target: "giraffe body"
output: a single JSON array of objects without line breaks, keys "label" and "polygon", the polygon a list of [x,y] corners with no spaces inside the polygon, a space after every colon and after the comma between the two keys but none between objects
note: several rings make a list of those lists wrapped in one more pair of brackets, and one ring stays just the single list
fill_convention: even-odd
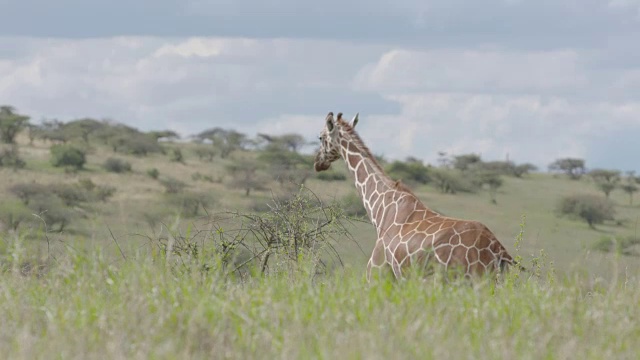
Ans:
[{"label": "giraffe body", "polygon": [[343,158],[355,181],[355,186],[358,191],[368,215],[377,232],[377,240],[367,266],[367,278],[369,282],[373,271],[390,268],[396,278],[400,279],[408,267],[424,268],[438,263],[443,269],[457,268],[467,277],[495,272],[513,263],[513,259],[491,231],[480,222],[443,216],[425,206],[415,194],[399,180],[395,181],[388,177],[354,129],[358,114],[350,124],[342,120],[342,114],[338,114],[337,119],[333,119],[333,113],[329,113],[326,119],[326,124],[320,136],[321,147],[316,156],[314,166],[316,171],[323,171],[328,169],[333,161]]}]

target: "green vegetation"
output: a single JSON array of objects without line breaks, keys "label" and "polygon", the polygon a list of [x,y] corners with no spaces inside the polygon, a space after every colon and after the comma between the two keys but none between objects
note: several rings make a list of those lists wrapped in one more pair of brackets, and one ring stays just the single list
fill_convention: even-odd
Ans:
[{"label": "green vegetation", "polygon": [[71,145],[55,145],[51,147],[51,162],[53,166],[58,167],[67,167],[77,169],[77,170],[82,169],[86,161],[86,155],[84,151],[78,147]]},{"label": "green vegetation", "polygon": [[[616,186],[605,194],[593,169],[587,174],[585,160],[571,170],[551,169],[568,176],[540,173],[530,164],[486,160],[475,154],[442,155],[435,166],[413,158],[389,161],[377,154],[379,163],[411,188],[428,206],[446,215],[479,220],[488,225],[514,256],[521,257],[529,273],[512,272],[497,286],[442,283],[436,279],[365,283],[364,270],[376,237],[344,164],[336,161],[330,172],[314,174],[311,155],[302,151],[310,143],[297,134],[248,136],[229,129],[212,129],[194,137],[192,142],[174,142],[179,137],[169,130],[146,133],[119,123],[85,118],[64,122],[52,119],[37,125],[24,122],[11,143],[0,148],[0,281],[0,350],[5,358],[381,358],[634,358],[639,351],[640,331],[634,320],[640,316],[639,207],[633,200],[640,178],[620,170]],[[520,225],[523,214],[527,216],[524,234]],[[78,171],[59,171],[58,166],[71,168]]]},{"label": "green vegetation", "polygon": [[604,193],[606,198],[609,198],[610,193],[617,188],[620,180],[620,171],[614,170],[598,169],[594,169],[589,172],[589,176],[593,179],[597,187]]},{"label": "green vegetation", "polygon": [[24,160],[20,157],[18,147],[14,144],[15,145],[0,147],[0,168],[2,167],[11,168],[15,170],[19,169],[24,168],[26,164]]},{"label": "green vegetation", "polygon": [[131,163],[125,160],[117,158],[110,157],[104,162],[103,167],[106,171],[117,173],[123,173],[130,172],[132,169]]},{"label": "green vegetation", "polygon": [[[87,358],[377,358],[452,358],[501,359],[578,358],[582,359],[635,358],[640,351],[640,330],[634,320],[640,316],[640,283],[623,279],[624,283],[586,285],[580,277],[564,280],[543,269],[540,281],[510,278],[498,288],[413,279],[398,283],[383,280],[366,285],[359,270],[344,269],[329,277],[316,278],[303,267],[286,275],[247,278],[243,281],[227,281],[220,272],[176,271],[174,258],[148,247],[148,251],[128,251],[107,253],[91,247],[52,246],[50,256],[29,257],[20,238],[3,237],[0,307],[0,350],[6,358],[17,359],[72,357]],[[190,266],[188,261],[180,269]]]},{"label": "green vegetation", "polygon": [[613,220],[615,212],[613,204],[605,198],[601,198],[597,196],[586,194],[579,194],[563,197],[558,204],[558,210],[561,214],[576,217],[586,221],[591,228],[595,228],[595,224],[600,224],[607,220]]},{"label": "green vegetation", "polygon": [[606,236],[601,238],[598,242],[594,244],[593,248],[596,250],[630,256],[640,256],[640,238],[635,236],[623,237],[608,237]]},{"label": "green vegetation", "polygon": [[0,142],[8,144],[12,144],[15,143],[15,139],[19,132],[25,128],[26,128],[29,120],[28,116],[21,115],[17,113],[13,107],[9,106],[0,106]]},{"label": "green vegetation", "polygon": [[566,174],[569,178],[573,180],[577,180],[581,178],[584,173],[586,172],[585,167],[585,162],[583,159],[569,158],[564,158],[562,159],[558,159],[549,165],[549,170],[553,172],[561,172]]},{"label": "green vegetation", "polygon": [[426,184],[430,182],[431,178],[429,175],[429,169],[418,159],[410,158],[403,162],[399,161],[395,161],[388,165],[386,169],[387,173],[392,177],[397,179],[401,179],[405,182],[411,184]]}]

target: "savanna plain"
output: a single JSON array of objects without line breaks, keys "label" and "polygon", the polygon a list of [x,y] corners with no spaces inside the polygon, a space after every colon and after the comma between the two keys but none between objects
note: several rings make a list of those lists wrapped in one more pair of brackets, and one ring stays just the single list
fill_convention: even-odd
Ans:
[{"label": "savanna plain", "polygon": [[[487,161],[471,154],[445,156],[439,164],[426,165],[418,160],[386,161],[381,154],[378,159],[392,177],[403,179],[427,206],[446,215],[483,221],[527,270],[515,269],[501,276],[497,283],[484,279],[473,282],[411,276],[400,282],[386,277],[367,284],[363,274],[376,236],[342,162],[325,174],[313,173],[311,147],[299,134],[250,136],[218,127],[181,140],[172,131],[144,132],[115,123],[84,119],[30,126],[24,120],[12,140],[4,138],[0,156],[0,354],[7,359],[171,359],[279,358],[404,359],[638,359],[640,355],[640,200],[633,202],[635,191],[621,190],[637,178],[621,168],[608,195],[599,178],[584,167],[581,174],[530,168],[514,176],[507,161]],[[602,199],[607,213],[594,217],[562,206],[565,197],[575,195]],[[14,120],[5,108],[2,121]]]}]

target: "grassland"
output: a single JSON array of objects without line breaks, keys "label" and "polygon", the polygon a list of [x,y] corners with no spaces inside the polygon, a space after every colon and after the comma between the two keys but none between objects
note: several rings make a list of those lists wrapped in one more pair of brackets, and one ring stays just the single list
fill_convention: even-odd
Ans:
[{"label": "grassland", "polygon": [[[579,278],[561,281],[552,276],[537,281],[511,279],[499,287],[423,282],[411,279],[401,283],[383,281],[365,284],[360,269],[340,271],[333,276],[313,281],[303,272],[282,276],[252,279],[244,283],[230,282],[211,274],[202,277],[198,272],[175,274],[162,259],[142,253],[129,256],[127,260],[107,257],[101,250],[76,250],[68,250],[64,257],[58,256],[54,266],[38,276],[26,274],[24,268],[10,266],[0,279],[0,352],[9,359],[145,359],[278,358],[289,359],[312,358],[378,359],[386,358],[467,359],[635,359],[640,351],[640,285],[635,279],[599,287],[588,286]],[[21,264],[18,244],[12,243],[13,264]]]},{"label": "grassland", "polygon": [[[90,153],[87,170],[70,174],[48,164],[48,145],[38,142],[31,146],[22,137],[19,144],[28,167],[16,172],[0,168],[0,197],[11,200],[7,187],[20,182],[74,182],[83,177],[116,187],[117,193],[106,203],[95,203],[62,234],[44,233],[37,218],[17,233],[5,232],[0,235],[0,353],[8,359],[59,358],[63,359],[208,358],[359,358],[549,359],[635,359],[640,350],[640,265],[636,257],[597,252],[590,249],[602,236],[637,235],[640,206],[628,206],[623,192],[611,194],[617,205],[617,221],[601,225],[595,230],[576,220],[559,217],[554,210],[558,197],[575,192],[598,193],[593,184],[538,173],[522,179],[507,178],[497,197],[498,205],[490,203],[487,193],[444,195],[428,185],[414,189],[427,205],[448,215],[483,220],[510,250],[523,256],[528,267],[537,268],[530,259],[537,258],[543,276],[511,278],[498,287],[424,282],[411,279],[401,283],[384,281],[368,285],[363,278],[363,269],[373,244],[374,230],[370,224],[355,222],[350,229],[353,238],[337,246],[345,265],[327,277],[313,278],[303,270],[286,275],[252,278],[239,284],[215,273],[176,272],[149,242],[166,225],[149,223],[144,214],[161,213],[169,227],[205,226],[200,218],[184,219],[162,199],[163,186],[146,175],[148,168],[157,168],[161,175],[182,179],[193,189],[209,193],[215,198],[215,211],[225,209],[248,209],[254,204],[269,201],[272,192],[263,190],[247,198],[242,190],[229,189],[224,166],[234,159],[200,161],[189,151],[190,144],[180,144],[186,156],[185,164],[169,162],[165,154],[141,158],[117,155],[133,163],[133,173],[123,174],[106,173],[99,165],[112,154],[101,150]],[[324,200],[339,199],[355,190],[350,181],[323,182],[312,177],[306,185]],[[197,172],[210,175],[215,182],[194,181],[191,175]],[[524,215],[525,223],[519,250],[515,246]],[[249,152],[233,156],[253,156]],[[283,191],[273,184],[273,192]]]}]

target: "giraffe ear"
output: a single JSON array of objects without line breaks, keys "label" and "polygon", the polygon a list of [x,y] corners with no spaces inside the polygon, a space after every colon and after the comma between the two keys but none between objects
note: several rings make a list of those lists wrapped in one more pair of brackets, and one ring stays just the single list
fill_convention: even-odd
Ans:
[{"label": "giraffe ear", "polygon": [[353,118],[351,122],[351,127],[354,128],[355,128],[356,124],[358,123],[359,117],[359,113],[356,113],[356,114]]},{"label": "giraffe ear", "polygon": [[333,113],[331,112],[330,111],[326,118],[327,129],[330,131],[333,131],[334,125]]}]

